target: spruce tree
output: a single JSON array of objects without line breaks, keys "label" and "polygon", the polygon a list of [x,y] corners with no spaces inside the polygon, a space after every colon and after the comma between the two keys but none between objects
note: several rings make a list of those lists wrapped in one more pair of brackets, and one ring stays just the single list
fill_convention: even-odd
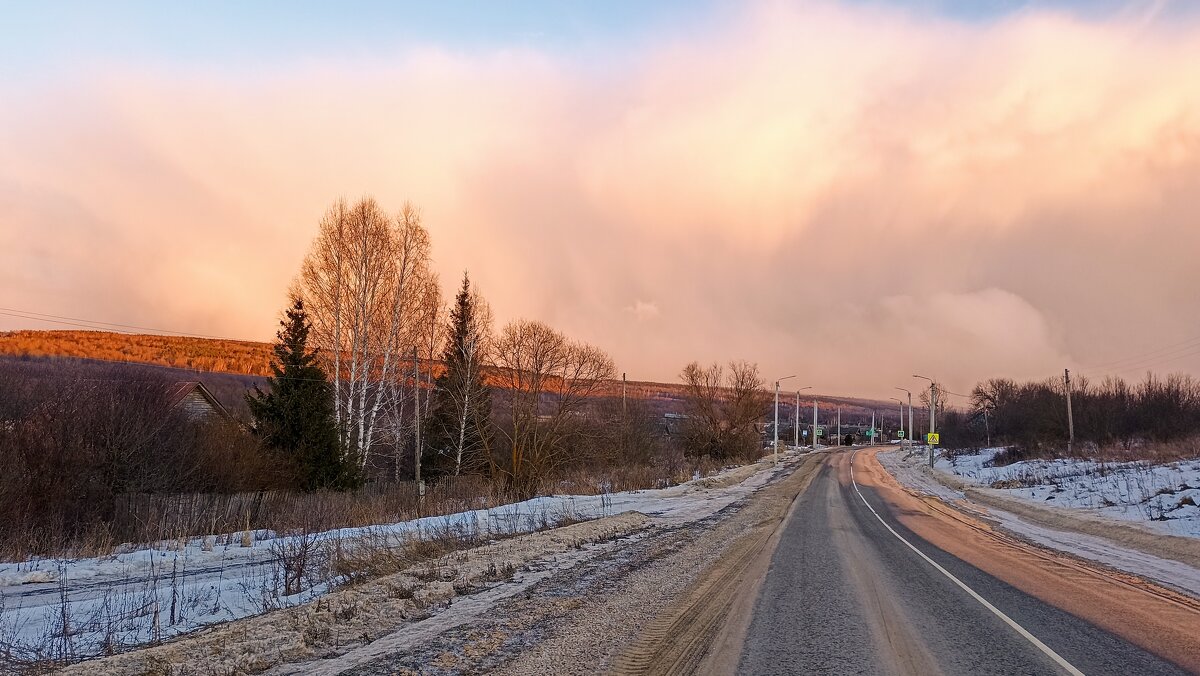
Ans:
[{"label": "spruce tree", "polygon": [[478,306],[479,300],[473,293],[468,276],[464,273],[463,282],[450,315],[447,328],[448,337],[442,358],[445,369],[437,379],[428,428],[430,432],[426,455],[431,476],[459,475],[481,470],[485,466],[490,427],[491,393],[482,380],[483,361],[486,355],[487,335],[486,309]]},{"label": "spruce tree", "polygon": [[357,468],[344,460],[339,444],[339,435],[336,427],[332,389],[327,374],[317,362],[317,350],[309,351],[307,344],[310,326],[302,299],[296,297],[281,323],[271,365],[273,375],[268,381],[268,389],[265,393],[256,386],[254,392],[247,395],[247,402],[254,419],[254,431],[268,447],[278,450],[294,462],[301,485],[306,490],[329,488],[348,488],[358,483]]}]

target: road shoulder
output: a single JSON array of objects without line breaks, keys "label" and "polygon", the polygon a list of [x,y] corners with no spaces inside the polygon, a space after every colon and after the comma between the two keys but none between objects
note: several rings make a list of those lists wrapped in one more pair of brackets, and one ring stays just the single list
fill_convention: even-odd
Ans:
[{"label": "road shoulder", "polygon": [[1036,545],[997,529],[992,522],[937,497],[905,489],[880,463],[876,455],[878,448],[858,453],[855,463],[859,483],[872,486],[895,520],[933,546],[1026,593],[1086,621],[1190,671],[1200,671],[1200,605],[1198,599],[1078,557]]}]

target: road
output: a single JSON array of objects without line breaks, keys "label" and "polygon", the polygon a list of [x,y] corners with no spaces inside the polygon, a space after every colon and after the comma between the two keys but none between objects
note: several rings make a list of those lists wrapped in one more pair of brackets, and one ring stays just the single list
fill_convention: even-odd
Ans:
[{"label": "road", "polygon": [[900,490],[869,452],[845,451],[831,454],[807,490],[799,496],[782,531],[753,609],[737,669],[741,674],[1178,674],[1200,671],[1200,608],[1188,599],[1028,546]]}]

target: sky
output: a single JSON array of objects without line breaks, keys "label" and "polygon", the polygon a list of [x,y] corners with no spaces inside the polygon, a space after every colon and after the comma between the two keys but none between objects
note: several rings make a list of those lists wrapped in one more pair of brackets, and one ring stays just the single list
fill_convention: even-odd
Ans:
[{"label": "sky", "polygon": [[[0,3],[0,307],[213,336],[269,340],[322,213],[336,198],[372,195],[391,211],[415,202],[431,234],[436,267],[448,288],[468,269],[501,321],[531,317],[606,349],[632,380],[674,380],[687,361],[753,360],[767,379],[796,374],[787,384],[828,393],[887,396],[929,374],[962,394],[986,377],[1047,378],[1069,368],[1080,375],[1140,377],[1147,368],[1200,374],[1200,70],[1200,6],[1181,2],[858,1],[668,2],[356,3]],[[0,316],[0,329],[70,327]]]}]

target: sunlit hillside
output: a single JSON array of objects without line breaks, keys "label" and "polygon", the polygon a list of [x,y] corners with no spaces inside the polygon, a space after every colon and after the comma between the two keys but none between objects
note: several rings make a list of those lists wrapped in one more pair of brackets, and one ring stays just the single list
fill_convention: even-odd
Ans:
[{"label": "sunlit hillside", "polygon": [[268,375],[271,346],[265,343],[155,335],[132,335],[112,332],[55,330],[51,331],[26,331],[0,332],[0,355],[27,356],[68,357],[141,363],[190,369],[252,375]]},{"label": "sunlit hillside", "polygon": [[[157,335],[134,335],[110,332],[57,330],[45,331],[24,330],[11,332],[0,332],[0,355],[42,357],[64,357],[125,362],[245,375],[263,376],[270,374],[271,345],[266,343]],[[626,390],[628,397],[652,402],[652,409],[659,413],[683,410],[686,391],[682,384],[630,381]],[[845,406],[844,413],[870,415],[871,409],[890,408],[890,404],[862,399],[820,396],[822,403]],[[596,394],[616,398],[621,396],[622,383],[615,381],[607,384]],[[503,385],[504,379],[496,372],[485,372],[485,377],[493,385]],[[782,399],[785,406],[792,401],[786,394]]]}]

